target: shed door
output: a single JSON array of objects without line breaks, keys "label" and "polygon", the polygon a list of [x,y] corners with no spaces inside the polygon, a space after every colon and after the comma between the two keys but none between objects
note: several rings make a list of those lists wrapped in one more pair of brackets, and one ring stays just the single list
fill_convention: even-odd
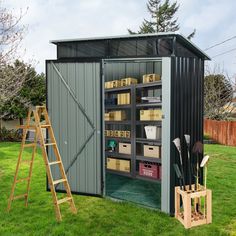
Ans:
[{"label": "shed door", "polygon": [[[101,187],[101,135],[101,90],[100,63],[61,63],[54,61],[47,61],[47,105],[52,124],[59,149],[71,188],[72,192],[101,195]],[[55,168],[52,172],[54,179],[58,179],[59,175],[59,171]],[[49,148],[49,158],[53,158],[53,153]],[[57,186],[57,190],[63,190],[62,184]]]}]

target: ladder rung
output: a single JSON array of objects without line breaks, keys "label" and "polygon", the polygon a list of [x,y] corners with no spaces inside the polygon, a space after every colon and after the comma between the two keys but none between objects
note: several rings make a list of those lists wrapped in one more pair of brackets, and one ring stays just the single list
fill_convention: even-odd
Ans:
[{"label": "ladder rung", "polygon": [[24,147],[34,147],[38,144],[34,143],[29,143],[31,144],[24,144]]},{"label": "ladder rung", "polygon": [[45,128],[50,127],[52,126],[48,124],[44,124],[40,126],[42,127],[40,128]]},{"label": "ladder rung", "polygon": [[54,162],[50,162],[47,164],[51,165],[60,164],[62,162],[60,161],[52,161]]},{"label": "ladder rung", "polygon": [[26,192],[25,194],[19,195],[18,196],[14,196],[12,200],[14,200],[26,197],[27,196]]},{"label": "ladder rung", "polygon": [[45,143],[47,144],[43,144],[46,146],[56,145],[56,143]]},{"label": "ladder rung", "polygon": [[29,179],[29,177],[25,178],[24,178],[16,180],[16,184],[17,183],[25,181],[28,181]]},{"label": "ladder rung", "polygon": [[22,160],[21,163],[31,164],[32,162],[32,160]]},{"label": "ladder rung", "polygon": [[66,197],[57,201],[57,204],[61,204],[68,201],[72,200],[72,198],[70,197]]},{"label": "ladder rung", "polygon": [[53,181],[54,186],[55,185],[63,182],[66,182],[66,179],[58,179],[60,180]]},{"label": "ladder rung", "polygon": [[20,126],[16,126],[16,128],[21,129],[36,129],[37,127],[33,125],[18,125]]}]

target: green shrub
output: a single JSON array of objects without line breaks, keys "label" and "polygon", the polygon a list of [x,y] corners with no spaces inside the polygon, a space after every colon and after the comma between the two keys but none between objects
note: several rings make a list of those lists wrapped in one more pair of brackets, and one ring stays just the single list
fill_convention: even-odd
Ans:
[{"label": "green shrub", "polygon": [[20,130],[9,130],[4,127],[0,129],[0,141],[9,141],[11,142],[16,141],[21,141],[22,137],[22,131]]}]

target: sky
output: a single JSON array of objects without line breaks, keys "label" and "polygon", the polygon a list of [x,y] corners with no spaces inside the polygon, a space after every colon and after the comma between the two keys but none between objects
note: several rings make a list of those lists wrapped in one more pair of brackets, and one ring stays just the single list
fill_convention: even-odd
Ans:
[{"label": "sky", "polygon": [[[20,9],[24,10],[28,9],[21,23],[28,26],[27,34],[26,34],[21,47],[23,59],[27,61],[33,58],[37,63],[36,68],[38,72],[45,72],[45,59],[56,59],[56,46],[49,43],[49,40],[88,37],[104,36],[123,35],[127,34],[127,28],[137,31],[144,18],[151,19],[146,7],[147,0],[46,0],[3,0],[5,5],[15,14],[19,13]],[[192,41],[212,58],[212,62],[207,62],[213,70],[224,71],[231,77],[236,76],[236,19],[235,15],[236,1],[234,0],[217,1],[213,0],[177,0],[180,6],[176,15],[180,28],[179,32],[186,36],[196,29],[196,34]],[[205,49],[233,37],[235,38],[211,49],[205,51]],[[216,56],[228,51],[232,51],[220,56]]]}]

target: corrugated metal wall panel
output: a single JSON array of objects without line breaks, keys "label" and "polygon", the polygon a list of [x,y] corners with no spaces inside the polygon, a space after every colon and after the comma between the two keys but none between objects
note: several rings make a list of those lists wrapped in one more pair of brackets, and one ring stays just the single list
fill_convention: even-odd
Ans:
[{"label": "corrugated metal wall panel", "polygon": [[179,159],[178,154],[172,140],[177,137],[180,137],[181,140],[185,171],[186,175],[186,183],[188,183],[187,170],[187,155],[185,142],[184,138],[184,134],[189,134],[191,137],[191,148],[196,141],[203,141],[203,89],[204,61],[198,58],[173,57],[171,62],[172,66],[171,87],[171,149],[171,164],[170,162],[171,176],[170,184],[171,188],[170,204],[170,210],[173,215],[174,211],[174,186],[178,184],[173,168],[173,163],[179,163]]},{"label": "corrugated metal wall panel", "polygon": [[[63,78],[74,94],[95,126],[95,133],[85,147],[83,151],[79,156],[77,160],[70,169],[67,175],[72,191],[77,192],[81,192],[91,194],[101,194],[101,108],[100,98],[101,94],[100,86],[101,81],[100,74],[100,63],[65,63],[53,62],[59,71]],[[55,135],[62,158],[65,169],[68,167],[78,152],[81,146],[93,130],[66,87],[53,67],[52,62],[47,62],[47,69],[48,97],[48,109],[54,130]],[[55,179],[59,178],[57,169],[52,169],[52,172]],[[51,150],[49,150],[49,156],[53,156]],[[63,190],[62,185],[57,188]]]}]

